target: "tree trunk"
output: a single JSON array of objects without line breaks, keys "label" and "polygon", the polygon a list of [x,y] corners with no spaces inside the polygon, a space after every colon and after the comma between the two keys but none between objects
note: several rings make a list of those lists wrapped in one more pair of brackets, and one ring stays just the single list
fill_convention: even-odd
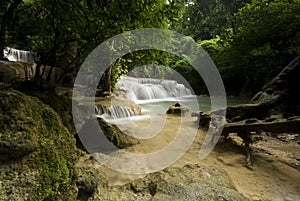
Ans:
[{"label": "tree trunk", "polygon": [[104,76],[104,92],[108,92],[110,94],[112,90],[112,78],[111,80],[112,72],[112,67],[110,66],[104,74],[105,78]]},{"label": "tree trunk", "polygon": [[25,80],[25,81],[29,80],[28,71],[28,64],[24,64]]},{"label": "tree trunk", "polygon": [[36,68],[35,72],[35,76],[33,77],[38,78],[40,77],[41,68],[41,64],[39,63],[38,62]]},{"label": "tree trunk", "polygon": [[51,82],[51,77],[53,69],[53,66],[50,66],[50,69],[47,76],[46,80],[49,82]]},{"label": "tree trunk", "polygon": [[4,57],[3,52],[2,52],[6,45],[6,32],[7,26],[13,13],[22,2],[22,0],[14,0],[10,5],[6,11],[1,17],[0,37],[0,59],[3,59]]},{"label": "tree trunk", "polygon": [[4,58],[3,49],[4,51],[5,45],[5,38],[6,26],[6,22],[3,18],[2,16],[2,21],[0,29],[0,52],[1,50],[0,55],[0,60],[3,60]]}]

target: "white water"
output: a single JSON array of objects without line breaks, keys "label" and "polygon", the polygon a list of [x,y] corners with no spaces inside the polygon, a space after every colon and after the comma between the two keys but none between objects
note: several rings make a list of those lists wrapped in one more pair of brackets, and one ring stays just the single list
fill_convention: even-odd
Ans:
[{"label": "white water", "polygon": [[[171,80],[167,80],[144,78],[122,77],[117,84],[121,89],[127,91],[127,95],[129,100],[133,100],[136,104],[153,104],[153,107],[149,108],[143,108],[146,113],[150,114],[163,114],[166,112],[165,109],[156,105],[162,102],[167,102],[171,103],[176,102],[182,97],[191,97],[192,94],[191,91],[182,84],[177,83],[177,81]],[[139,115],[142,113],[138,109],[128,106],[113,105],[109,106],[105,106],[97,105],[95,111],[96,109],[96,115],[104,118],[108,121],[112,123],[119,123],[126,122],[126,119],[136,121],[140,120],[144,120],[151,117],[151,115]]]},{"label": "white water", "polygon": [[34,63],[34,56],[30,51],[20,50],[12,48],[6,47],[3,51],[4,58],[8,59],[10,61],[18,61],[26,63]]},{"label": "white water", "polygon": [[128,106],[123,106],[113,105],[106,107],[101,105],[97,105],[95,109],[96,111],[96,115],[101,116],[107,119],[117,119],[129,117],[139,115],[140,113],[138,110],[138,109]]},{"label": "white water", "polygon": [[182,84],[179,84],[177,81],[173,80],[166,80],[146,78],[123,77],[121,77],[117,84],[120,88],[128,92],[128,99],[130,99],[138,103],[139,103],[139,100],[152,100],[172,98],[175,98],[192,95],[191,90],[187,88]]},{"label": "white water", "polygon": [[[139,112],[128,106],[116,106],[104,107],[98,106],[96,109],[96,113],[110,122],[116,124],[123,124],[126,122],[144,120],[148,118],[150,119],[154,116],[165,114],[168,108],[175,103],[179,102],[189,108],[190,112],[203,111],[207,111],[211,110],[210,96],[198,96],[192,95],[191,90],[187,89],[184,85],[180,84],[173,80],[164,80],[145,78],[122,77],[118,84],[121,89],[126,90],[128,94],[128,99],[130,99],[141,106],[143,110],[147,115],[140,115]],[[228,106],[235,105],[248,102],[249,100],[245,98],[233,97],[227,98]]]}]

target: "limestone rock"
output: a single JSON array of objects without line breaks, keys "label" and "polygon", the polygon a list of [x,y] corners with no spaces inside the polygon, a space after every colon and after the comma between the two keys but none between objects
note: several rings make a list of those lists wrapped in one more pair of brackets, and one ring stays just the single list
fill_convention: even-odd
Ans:
[{"label": "limestone rock", "polygon": [[97,192],[99,188],[106,188],[108,184],[107,179],[105,176],[105,173],[102,172],[98,169],[92,166],[79,166],[77,167],[78,175],[77,181],[78,193],[77,200],[88,200],[88,198],[92,197]]},{"label": "limestone rock", "polygon": [[127,147],[132,146],[138,143],[138,141],[133,137],[129,136],[121,131],[116,125],[111,124],[107,122],[103,119],[102,118],[98,118],[98,121],[100,126],[104,132],[106,136],[113,144],[119,148],[123,148]]},{"label": "limestone rock", "polygon": [[[255,118],[259,120],[279,119],[286,119],[293,116],[300,116],[300,107],[299,92],[298,88],[300,84],[299,75],[300,77],[300,57],[298,57],[288,65],[272,80],[263,87],[261,91],[256,94],[252,99],[250,104],[245,104],[227,107],[226,110],[226,118],[229,123],[242,121],[242,120]],[[211,111],[210,113],[218,114],[218,111]],[[203,125],[207,127],[207,123]],[[202,114],[199,114],[200,117]]]},{"label": "limestone rock", "polygon": [[25,80],[33,77],[33,72],[34,72],[31,64],[28,64],[20,62],[10,62],[4,63],[0,62],[0,82],[9,83],[13,83],[18,80]]},{"label": "limestone rock", "polygon": [[89,201],[103,200],[110,201],[124,201],[131,200],[148,201],[150,200],[155,201],[159,201],[163,200],[168,201],[189,201],[202,200],[206,201],[215,200],[242,201],[249,200],[239,193],[238,193],[231,181],[228,177],[225,172],[211,167],[196,165],[187,165],[181,168],[176,167],[172,168],[166,168],[165,170],[149,174],[144,178],[136,180],[125,185],[112,187],[105,191],[100,191],[91,199]]},{"label": "limestone rock", "polygon": [[1,144],[0,153],[0,200],[16,200],[20,201],[25,200],[75,200],[77,194],[76,187],[72,184],[75,173],[75,163],[78,157],[78,152],[75,146],[75,140],[73,137],[63,125],[59,116],[48,106],[44,104],[37,99],[14,90],[9,89],[0,91],[0,140]]},{"label": "limestone rock", "polygon": [[76,131],[76,130],[73,123],[72,112],[72,90],[68,89],[64,89],[59,87],[52,88],[50,89],[46,87],[47,83],[44,80],[40,79],[38,80],[30,81],[26,81],[14,86],[15,89],[24,93],[30,96],[36,97],[45,104],[49,106],[59,115],[62,120],[63,125],[64,124],[71,134],[75,135]]},{"label": "limestone rock", "polygon": [[[129,136],[124,133],[115,125],[111,124],[107,122],[103,119],[101,118],[97,118],[97,122],[93,119],[88,120],[82,127],[79,132],[79,137],[85,149],[90,153],[101,152],[104,150],[108,150],[119,148],[125,148],[133,145],[139,143],[134,137]],[[111,142],[115,147],[111,147],[113,146],[107,143]],[[98,126],[99,124],[101,130],[100,131],[98,130]],[[102,132],[103,134],[104,135],[98,133],[97,132]]]},{"label": "limestone rock", "polygon": [[277,76],[264,86],[262,90],[255,95],[251,101],[251,103],[255,103],[263,105],[270,105],[273,109],[268,113],[274,113],[278,112],[282,113],[285,117],[296,115],[300,115],[300,110],[299,105],[300,101],[299,96],[299,90],[300,82],[299,78],[300,74],[300,57],[298,57],[284,68]]}]

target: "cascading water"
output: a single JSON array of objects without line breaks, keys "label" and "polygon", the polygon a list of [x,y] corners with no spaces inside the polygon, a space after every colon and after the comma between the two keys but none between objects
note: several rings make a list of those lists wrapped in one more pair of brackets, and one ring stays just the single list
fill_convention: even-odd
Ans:
[{"label": "cascading water", "polygon": [[98,116],[104,115],[108,115],[110,117],[108,118],[116,119],[129,117],[139,115],[141,114],[141,109],[137,107],[115,105],[107,106],[100,105],[96,105],[96,107],[95,109]]},{"label": "cascading water", "polygon": [[[97,105],[95,109],[96,115],[100,116],[104,118],[108,121],[112,123],[116,122],[120,123],[119,119],[130,117],[140,117],[140,120],[144,118],[140,116],[142,113],[142,108],[134,103],[135,102],[141,104],[148,101],[155,101],[168,100],[172,99],[173,102],[180,98],[184,96],[188,96],[192,95],[191,91],[183,85],[174,80],[166,80],[146,78],[139,78],[129,77],[121,77],[117,84],[121,89],[117,93],[121,91],[126,91],[127,95],[127,99],[117,99],[118,101],[114,100],[109,104],[104,102]],[[126,95],[124,93],[124,98]]]},{"label": "cascading water", "polygon": [[118,83],[119,88],[128,92],[128,98],[135,101],[139,100],[160,99],[175,97],[175,98],[185,96],[192,95],[191,90],[187,88],[182,84],[179,84],[177,81],[173,80],[165,80],[146,78],[123,77],[122,76]]},{"label": "cascading water", "polygon": [[6,47],[3,51],[4,58],[8,59],[10,61],[18,61],[26,63],[34,63],[34,56],[30,51],[20,50],[12,48]]}]

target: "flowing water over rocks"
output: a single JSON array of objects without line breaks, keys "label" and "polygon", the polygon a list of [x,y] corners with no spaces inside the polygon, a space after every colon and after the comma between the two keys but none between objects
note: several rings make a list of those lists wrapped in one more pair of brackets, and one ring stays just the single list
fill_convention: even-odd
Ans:
[{"label": "flowing water over rocks", "polygon": [[123,77],[118,81],[118,86],[122,89],[128,92],[128,98],[132,100],[142,100],[157,99],[161,99],[173,97],[180,97],[184,96],[193,95],[192,94],[191,90],[187,88],[182,84],[181,84],[174,80],[166,80],[146,78]]},{"label": "flowing water over rocks", "polygon": [[7,47],[3,50],[4,56],[4,58],[8,59],[10,61],[18,61],[26,63],[34,63],[34,55],[29,51],[21,50],[8,47]]},{"label": "flowing water over rocks", "polygon": [[[177,81],[173,80],[166,80],[146,78],[122,77],[117,84],[120,88],[119,90],[115,90],[111,98],[97,98],[95,112],[96,110],[96,115],[101,116],[109,121],[112,119],[114,120],[129,117],[139,116],[143,113],[142,108],[134,103],[135,102],[140,103],[144,101],[149,101],[147,102],[156,101],[162,101],[167,99],[171,99],[175,102],[177,98],[181,98],[185,96],[191,96],[192,94],[191,90],[187,88],[182,84],[177,83]],[[123,91],[124,95],[121,96],[119,95],[120,91]]]}]

